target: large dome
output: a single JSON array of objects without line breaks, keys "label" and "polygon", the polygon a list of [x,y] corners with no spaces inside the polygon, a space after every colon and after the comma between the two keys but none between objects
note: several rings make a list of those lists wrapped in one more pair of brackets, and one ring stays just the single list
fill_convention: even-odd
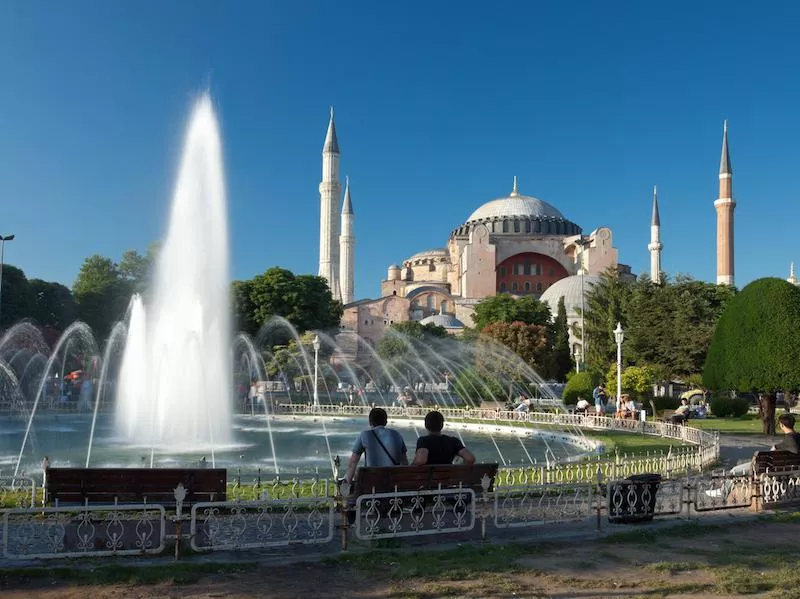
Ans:
[{"label": "large dome", "polygon": [[466,222],[479,221],[485,219],[490,219],[508,217],[526,217],[540,219],[548,218],[557,219],[564,219],[562,213],[551,205],[537,198],[519,194],[515,188],[509,196],[492,200],[482,205],[470,215]]},{"label": "large dome", "polygon": [[463,225],[453,231],[453,236],[467,236],[476,226],[484,225],[491,234],[510,235],[556,235],[565,236],[581,234],[581,228],[564,217],[562,213],[553,206],[537,198],[519,193],[515,176],[512,192],[507,196],[494,199],[482,205],[470,215]]},{"label": "large dome", "polygon": [[540,300],[547,303],[554,318],[557,313],[560,298],[564,297],[565,308],[568,316],[577,313],[581,306],[581,286],[583,283],[583,289],[584,297],[590,290],[592,286],[600,281],[600,277],[593,275],[574,275],[559,280],[552,285],[542,293]]}]

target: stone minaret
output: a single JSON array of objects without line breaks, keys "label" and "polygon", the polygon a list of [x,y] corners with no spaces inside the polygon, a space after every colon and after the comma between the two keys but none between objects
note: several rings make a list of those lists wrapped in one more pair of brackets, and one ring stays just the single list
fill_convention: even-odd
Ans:
[{"label": "stone minaret", "polygon": [[732,192],[732,172],[728,147],[727,120],[724,124],[722,150],[719,177],[719,197],[714,203],[717,214],[717,284],[734,285],[734,211],[736,204]]},{"label": "stone minaret", "polygon": [[790,264],[790,273],[788,279],[787,277],[787,281],[796,286],[800,286],[800,282],[798,279],[795,275],[794,267],[794,263],[792,261]]},{"label": "stone minaret", "polygon": [[651,239],[648,245],[648,249],[650,253],[650,278],[653,283],[660,284],[661,280],[661,253],[663,246],[660,240],[660,222],[657,197],[657,189],[654,185],[653,196],[653,205],[651,223]]},{"label": "stone minaret", "polygon": [[329,123],[322,153],[322,180],[319,186],[320,198],[320,252],[319,275],[325,278],[333,295],[334,299],[340,299],[341,294],[338,278],[339,256],[339,199],[341,195],[341,186],[338,179],[339,169],[339,149],[334,120],[333,108],[331,106]]},{"label": "stone minaret", "polygon": [[339,238],[339,279],[341,298],[342,303],[346,305],[352,302],[354,298],[354,260],[355,238],[353,232],[354,219],[349,186],[349,177],[346,177],[346,182],[341,217],[341,234]]}]

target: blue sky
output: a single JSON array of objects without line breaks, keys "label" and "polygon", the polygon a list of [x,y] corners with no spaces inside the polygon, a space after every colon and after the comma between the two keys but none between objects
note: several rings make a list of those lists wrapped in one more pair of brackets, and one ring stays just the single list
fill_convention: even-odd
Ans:
[{"label": "blue sky", "polygon": [[515,174],[522,192],[550,202],[587,232],[600,225],[612,226],[621,261],[638,273],[647,270],[652,185],[659,184],[664,270],[710,281],[715,277],[715,216],[722,121],[728,118],[736,200],[736,281],[739,286],[762,276],[787,276],[790,259],[800,260],[796,235],[800,191],[797,108],[800,104],[800,3],[509,2],[230,2],[50,2],[0,1],[0,234],[16,233],[17,239],[6,247],[6,260],[33,276],[71,285],[84,258],[96,252],[118,259],[126,248],[144,251],[150,241],[161,238],[188,113],[199,91],[210,89],[219,112],[224,138],[234,278],[249,278],[273,265],[317,274],[320,158],[330,104],[335,105],[343,174],[350,174],[356,221],[356,296],[376,297],[387,266],[421,250],[446,245],[448,234],[482,203],[509,192]]}]

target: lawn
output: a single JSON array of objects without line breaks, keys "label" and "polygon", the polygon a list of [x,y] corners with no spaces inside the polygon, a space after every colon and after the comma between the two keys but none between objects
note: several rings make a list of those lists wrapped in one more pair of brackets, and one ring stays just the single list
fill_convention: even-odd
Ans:
[{"label": "lawn", "polygon": [[703,419],[695,419],[689,420],[689,426],[706,430],[717,430],[722,433],[735,434],[762,434],[762,422],[759,416],[754,414],[749,414],[741,417],[719,418],[711,416]]}]

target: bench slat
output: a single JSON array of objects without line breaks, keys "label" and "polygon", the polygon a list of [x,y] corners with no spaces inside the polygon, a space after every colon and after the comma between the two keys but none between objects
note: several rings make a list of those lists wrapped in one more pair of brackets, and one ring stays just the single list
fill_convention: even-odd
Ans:
[{"label": "bench slat", "polygon": [[476,464],[472,465],[439,465],[405,466],[378,468],[371,468],[363,467],[358,470],[354,492],[356,496],[367,493],[378,492],[406,491],[428,490],[437,489],[440,485],[444,488],[454,488],[460,485],[464,488],[469,488],[477,491],[482,489],[482,483],[484,476],[490,477],[490,491],[498,468],[498,464]]}]

